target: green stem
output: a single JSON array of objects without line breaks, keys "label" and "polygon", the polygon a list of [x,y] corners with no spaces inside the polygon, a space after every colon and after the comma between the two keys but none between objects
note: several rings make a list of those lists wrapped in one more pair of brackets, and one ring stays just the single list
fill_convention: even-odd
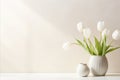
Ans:
[{"label": "green stem", "polygon": [[100,32],[100,43],[102,40],[102,32]]}]

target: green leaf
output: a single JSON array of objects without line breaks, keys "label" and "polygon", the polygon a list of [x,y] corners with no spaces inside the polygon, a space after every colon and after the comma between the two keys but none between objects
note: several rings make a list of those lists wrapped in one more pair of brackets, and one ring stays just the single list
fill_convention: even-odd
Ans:
[{"label": "green leaf", "polygon": [[109,46],[106,46],[106,52],[111,46],[112,45],[107,45]]},{"label": "green leaf", "polygon": [[77,43],[84,48],[85,48],[84,43],[81,41],[77,39],[76,38]]},{"label": "green leaf", "polygon": [[107,39],[106,35],[104,35],[103,40],[102,38],[101,43],[105,41],[106,43]]},{"label": "green leaf", "polygon": [[105,55],[106,51],[106,42],[104,38],[102,45],[102,55]]},{"label": "green leaf", "polygon": [[95,37],[94,36],[95,46],[97,50],[99,56],[100,53],[101,55],[101,46],[100,41],[97,41],[99,40]]},{"label": "green leaf", "polygon": [[90,39],[88,39],[89,42],[89,46],[93,55],[96,55],[97,53],[97,52],[95,48]]},{"label": "green leaf", "polygon": [[77,39],[76,40],[78,45],[79,45],[85,49],[85,50],[89,52],[88,48],[87,48],[85,43]]},{"label": "green leaf", "polygon": [[90,49],[88,44],[85,38],[84,40],[85,45],[86,43],[86,48],[91,55],[92,55],[92,53],[91,49]]},{"label": "green leaf", "polygon": [[110,45],[107,46],[106,42],[107,40],[106,34],[103,39],[101,41],[101,51],[102,51],[100,55],[102,55],[102,56],[106,54],[106,49],[107,51],[110,47]]},{"label": "green leaf", "polygon": [[114,47],[116,48],[112,48],[106,51],[106,54],[115,50],[120,48],[120,47]]}]

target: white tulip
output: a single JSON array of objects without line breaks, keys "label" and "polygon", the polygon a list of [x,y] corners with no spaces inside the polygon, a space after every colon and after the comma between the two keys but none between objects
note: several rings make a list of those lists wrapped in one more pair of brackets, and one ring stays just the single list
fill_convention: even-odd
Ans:
[{"label": "white tulip", "polygon": [[87,39],[89,39],[91,35],[91,31],[90,28],[87,28],[83,29],[83,36]]},{"label": "white tulip", "polygon": [[104,37],[109,35],[110,31],[110,29],[109,31],[106,27],[102,32],[102,38],[104,38]]},{"label": "white tulip", "polygon": [[77,29],[79,32],[83,32],[83,26],[82,22],[79,22],[77,25]]},{"label": "white tulip", "polygon": [[104,21],[99,21],[97,24],[97,30],[101,32],[104,30],[105,26],[104,25]]},{"label": "white tulip", "polygon": [[116,40],[120,39],[120,31],[119,30],[115,30],[112,35],[112,37],[115,41]]},{"label": "white tulip", "polygon": [[67,50],[67,48],[68,50],[71,45],[72,44],[68,41],[64,43],[62,47],[63,47],[63,49]]}]

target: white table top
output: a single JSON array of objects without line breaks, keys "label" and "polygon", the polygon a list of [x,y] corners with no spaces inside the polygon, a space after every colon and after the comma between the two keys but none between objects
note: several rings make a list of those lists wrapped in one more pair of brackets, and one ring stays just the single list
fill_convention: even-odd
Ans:
[{"label": "white table top", "polygon": [[116,73],[118,74],[108,74],[105,76],[101,76],[95,77],[91,76],[85,77],[79,77],[74,73],[0,73],[0,80],[120,80],[120,74]]}]

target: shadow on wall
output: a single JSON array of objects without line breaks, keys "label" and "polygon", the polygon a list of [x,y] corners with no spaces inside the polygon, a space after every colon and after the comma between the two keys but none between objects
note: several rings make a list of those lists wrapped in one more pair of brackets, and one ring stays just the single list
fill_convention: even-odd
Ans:
[{"label": "shadow on wall", "polygon": [[95,29],[97,21],[102,20],[104,20],[108,27],[110,26],[111,30],[113,29],[113,26],[119,28],[120,24],[119,25],[120,17],[119,15],[120,13],[119,7],[120,1],[115,1],[117,2],[110,0],[105,0],[107,1],[101,0],[94,0],[90,1],[86,0],[54,0],[22,0],[23,2],[24,3],[30,7],[35,12],[41,15],[42,17],[50,22],[55,25],[55,27],[59,29],[62,32],[66,34],[74,36],[74,34],[77,34],[76,28],[76,24],[80,21],[83,21],[84,25],[88,27],[94,28]]},{"label": "shadow on wall", "polygon": [[[56,72],[59,67],[64,65],[65,64],[67,65],[67,63],[64,63],[64,62],[60,65],[56,64],[64,57],[60,54],[64,52],[61,50],[62,44],[62,40],[64,40],[64,39],[66,35],[65,35],[54,27],[54,25],[53,25],[46,20],[45,20],[39,15],[35,13],[29,8],[18,0],[14,0],[10,1],[8,0],[4,0],[2,4],[2,17],[1,36],[1,56],[2,54],[1,63],[1,72],[42,72],[46,71],[44,72],[51,71]],[[59,58],[56,62],[57,57],[59,57],[61,56],[61,58]],[[5,66],[9,66],[9,68],[7,67]],[[56,70],[52,70],[55,69],[57,69]],[[10,3],[13,2],[15,3]],[[49,69],[48,67],[49,64]],[[56,57],[54,57],[55,55]],[[29,65],[29,69],[28,67]]]}]

